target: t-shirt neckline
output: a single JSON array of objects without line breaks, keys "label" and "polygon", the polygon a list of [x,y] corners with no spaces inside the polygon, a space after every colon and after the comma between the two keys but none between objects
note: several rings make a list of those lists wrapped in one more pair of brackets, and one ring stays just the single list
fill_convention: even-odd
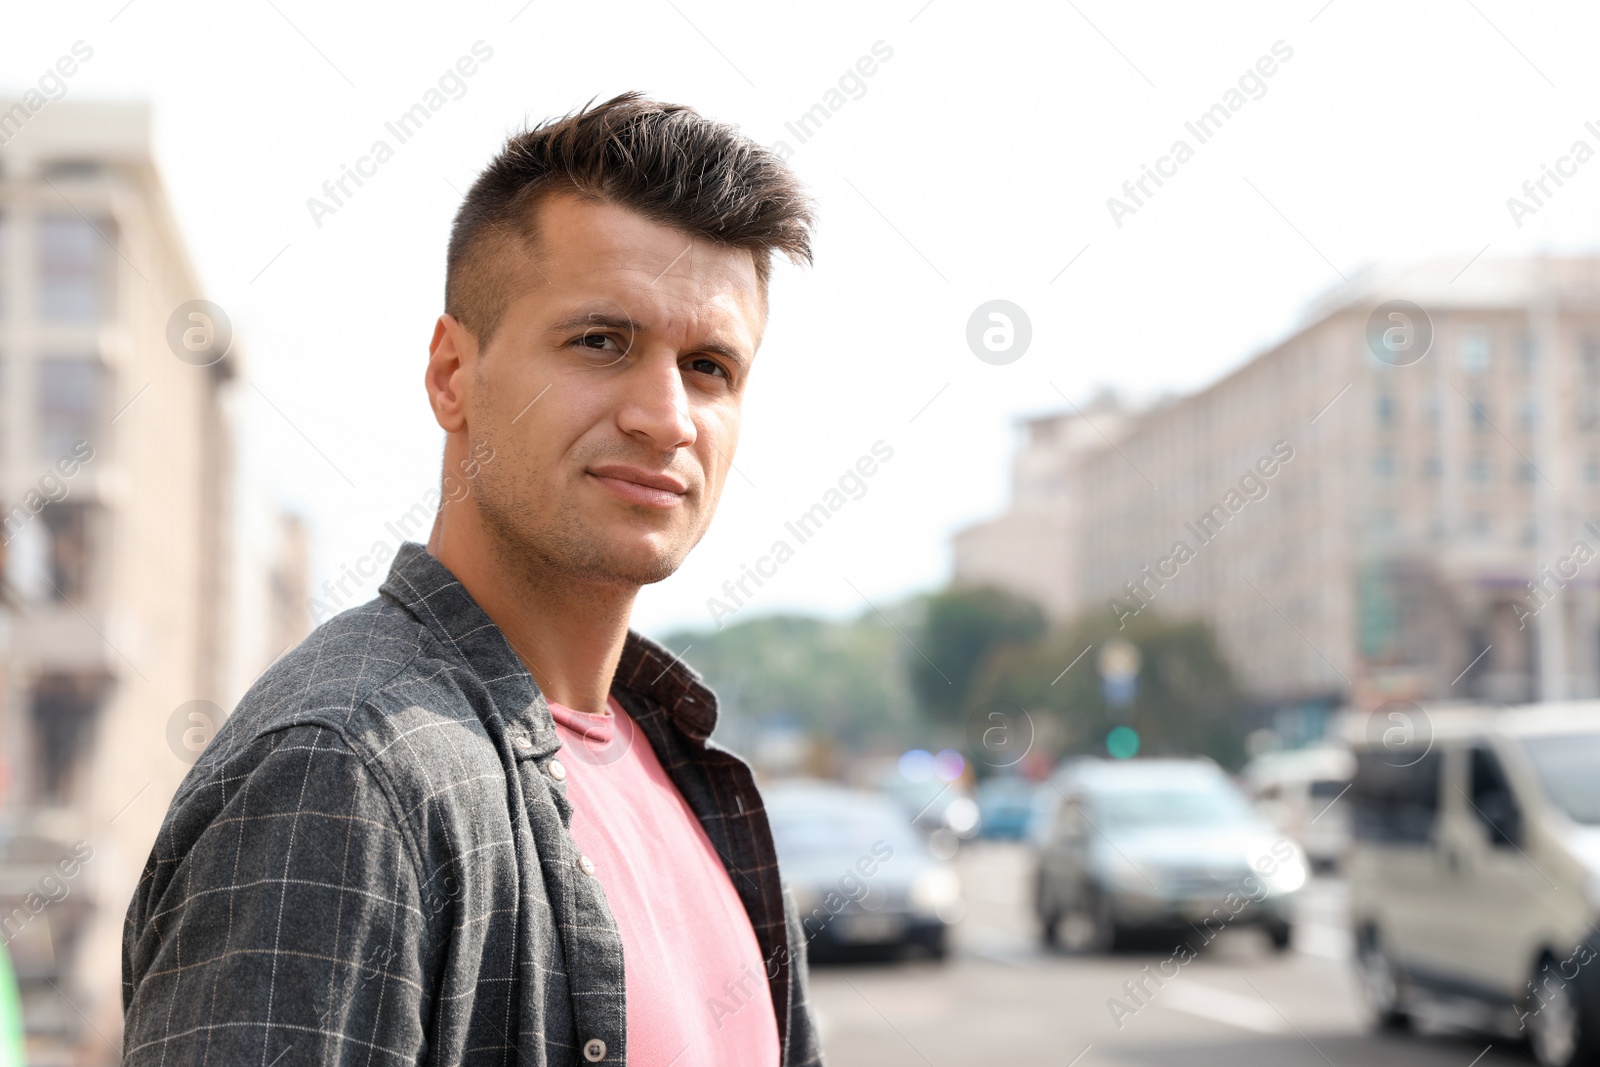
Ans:
[{"label": "t-shirt neckline", "polygon": [[608,696],[606,713],[596,713],[582,712],[548,700],[546,702],[556,723],[578,734],[590,745],[608,745],[615,735],[618,715],[622,712],[614,697]]}]

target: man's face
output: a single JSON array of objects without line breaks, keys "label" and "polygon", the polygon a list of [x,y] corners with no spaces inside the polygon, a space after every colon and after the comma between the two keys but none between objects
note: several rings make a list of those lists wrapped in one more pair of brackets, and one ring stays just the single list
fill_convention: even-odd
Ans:
[{"label": "man's face", "polygon": [[661,580],[673,572],[705,532],[722,491],[738,436],[742,397],[766,316],[751,253],[692,238],[616,205],[555,194],[539,206],[538,247],[517,260],[519,291],[470,367],[463,361],[467,432],[474,455],[494,454],[474,481],[473,495],[484,525],[508,564],[540,560],[548,568],[575,579],[636,586]]}]

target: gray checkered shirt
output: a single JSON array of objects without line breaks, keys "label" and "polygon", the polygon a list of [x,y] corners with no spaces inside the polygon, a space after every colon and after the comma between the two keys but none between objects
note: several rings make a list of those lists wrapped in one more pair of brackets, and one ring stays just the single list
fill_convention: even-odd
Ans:
[{"label": "gray checkered shirt", "polygon": [[[504,636],[450,572],[419,544],[403,544],[377,599],[330,619],[254,684],[182,784],[172,802],[129,908],[123,943],[124,1063],[132,1065],[470,1064],[514,1067],[627,1062],[623,947],[602,889],[579,865],[564,783],[548,773],[560,743],[546,701]],[[747,764],[708,739],[716,720],[715,698],[690,670],[654,643],[630,631],[610,692],[635,720],[719,853],[745,907],[765,959],[784,1066],[822,1063],[807,999],[803,932],[780,879],[769,823]],[[704,1064],[690,1047],[674,1067]]]}]

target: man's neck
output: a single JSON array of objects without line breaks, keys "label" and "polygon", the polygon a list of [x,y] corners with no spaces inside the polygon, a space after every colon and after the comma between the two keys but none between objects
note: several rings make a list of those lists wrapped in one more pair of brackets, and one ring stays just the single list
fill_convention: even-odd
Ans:
[{"label": "man's neck", "polygon": [[461,521],[453,513],[450,524],[437,519],[426,549],[450,570],[507,639],[547,700],[581,712],[602,713],[607,709],[607,696],[627,637],[628,624],[637,589],[573,580],[570,576],[547,573],[535,559],[509,559],[478,523]]}]

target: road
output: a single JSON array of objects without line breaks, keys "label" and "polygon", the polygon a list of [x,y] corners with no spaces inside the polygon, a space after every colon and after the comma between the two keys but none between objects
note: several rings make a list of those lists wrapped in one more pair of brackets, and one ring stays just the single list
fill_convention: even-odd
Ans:
[{"label": "road", "polygon": [[[830,1067],[1003,1064],[1063,1067],[1399,1067],[1531,1067],[1533,1060],[1523,1049],[1502,1039],[1438,1030],[1426,1035],[1372,1035],[1364,1026],[1348,961],[1349,941],[1342,923],[1344,888],[1336,879],[1318,879],[1304,893],[1292,951],[1274,955],[1264,936],[1247,929],[1224,932],[1208,949],[1158,988],[1148,978],[1138,1003],[1123,988],[1171,956],[1170,948],[1079,958],[1043,951],[1033,935],[1025,898],[1027,853],[1018,845],[979,843],[964,850],[959,862],[968,906],[948,962],[916,961],[818,966],[812,972],[813,997]],[[1115,1018],[1107,1002],[1115,996],[1132,1012]]]}]

